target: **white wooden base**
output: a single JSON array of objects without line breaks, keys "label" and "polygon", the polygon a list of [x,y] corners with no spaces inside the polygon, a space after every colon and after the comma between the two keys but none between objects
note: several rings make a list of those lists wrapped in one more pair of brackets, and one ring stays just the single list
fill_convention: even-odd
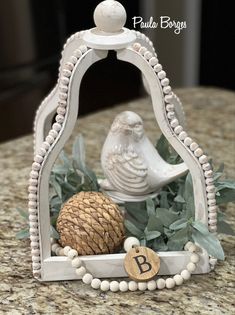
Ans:
[{"label": "white wooden base", "polygon": [[[126,253],[121,254],[99,255],[80,257],[89,272],[95,277],[102,278],[115,278],[128,277],[125,271],[123,261]],[[71,280],[80,279],[76,274],[75,269],[71,266],[71,262],[66,256],[54,256],[44,260],[44,261],[40,280],[45,281]],[[190,260],[191,253],[183,251],[172,251],[170,252],[159,252],[158,255],[160,256],[161,262],[160,270],[158,275],[174,275],[181,272],[186,266]],[[192,273],[195,274],[210,273],[209,258],[207,253],[204,250],[200,255],[200,261],[197,265],[197,269]]]}]

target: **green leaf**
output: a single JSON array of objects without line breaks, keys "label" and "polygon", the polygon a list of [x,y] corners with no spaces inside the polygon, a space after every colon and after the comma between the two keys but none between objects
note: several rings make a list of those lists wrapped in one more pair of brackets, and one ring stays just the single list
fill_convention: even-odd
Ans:
[{"label": "green leaf", "polygon": [[217,231],[218,233],[222,233],[227,235],[231,235],[234,236],[235,234],[235,232],[231,226],[227,222],[223,221],[218,221],[217,227]]},{"label": "green leaf", "polygon": [[139,238],[143,235],[143,232],[139,229],[131,222],[129,220],[125,220],[124,224],[125,224],[126,229],[133,235]]},{"label": "green leaf", "polygon": [[170,207],[168,200],[168,192],[164,191],[162,191],[159,193],[160,197],[160,207],[163,208],[169,209]]},{"label": "green leaf", "polygon": [[154,240],[153,244],[152,246],[153,250],[158,251],[166,251],[168,250],[168,246],[165,244],[163,236],[162,235],[160,236]]},{"label": "green leaf", "polygon": [[146,205],[148,216],[153,215],[155,215],[155,206],[153,200],[150,198],[149,197],[146,201]]},{"label": "green leaf", "polygon": [[79,134],[76,138],[73,145],[72,152],[73,160],[77,162],[78,169],[82,170],[82,171],[84,170],[86,165],[85,164],[85,149],[84,142],[83,138],[81,134]]},{"label": "green leaf", "polygon": [[162,223],[167,227],[179,218],[179,217],[178,213],[176,213],[167,209],[161,208],[156,208],[156,217],[161,220]]},{"label": "green leaf", "polygon": [[54,238],[55,239],[59,239],[59,234],[55,228],[53,228],[55,227],[51,225],[50,228],[50,237]]},{"label": "green leaf", "polygon": [[216,195],[216,200],[218,205],[223,204],[225,204],[229,202],[235,202],[235,191],[233,189],[225,188],[227,189],[223,189],[219,191],[219,195],[220,196]]},{"label": "green leaf", "polygon": [[156,148],[161,157],[166,161],[167,161],[171,154],[169,148],[169,143],[163,134],[162,134],[157,142]]},{"label": "green leaf", "polygon": [[187,219],[186,218],[182,218],[172,223],[169,227],[170,229],[174,230],[178,230],[186,227],[188,223]]},{"label": "green leaf", "polygon": [[178,195],[174,198],[174,202],[183,203],[185,203],[185,199],[180,195]]},{"label": "green leaf", "polygon": [[147,246],[147,240],[144,238],[143,237],[140,241],[140,245],[143,246]]},{"label": "green leaf", "polygon": [[208,231],[208,227],[206,225],[199,221],[194,221],[193,223],[192,221],[192,226],[197,230],[203,234],[206,235],[211,232]]},{"label": "green leaf", "polygon": [[20,208],[16,208],[16,209],[19,213],[24,219],[26,221],[28,221],[28,217],[29,215],[27,214],[29,213]]},{"label": "green leaf", "polygon": [[188,239],[188,227],[186,227],[184,228],[179,230],[174,233],[169,239],[167,243],[169,250],[176,251],[182,250],[185,244],[187,243]]},{"label": "green leaf", "polygon": [[147,241],[152,240],[157,238],[162,234],[158,231],[148,231],[146,228],[145,232],[145,236]]},{"label": "green leaf", "polygon": [[[227,180],[229,179],[222,181],[218,181],[216,184],[217,191],[221,191],[220,190],[228,188],[232,190],[235,190],[235,181],[233,180]],[[234,193],[235,195],[235,192]]]},{"label": "green leaf", "polygon": [[29,238],[29,228],[24,229],[22,230],[17,233],[16,234],[16,238],[19,239],[24,239]]},{"label": "green leaf", "polygon": [[156,230],[161,232],[162,234],[164,231],[164,229],[162,221],[154,215],[150,215],[149,218],[147,226],[147,230],[150,231],[154,231]]},{"label": "green leaf", "polygon": [[203,233],[195,228],[193,228],[192,235],[193,240],[205,249],[208,253],[210,255],[218,259],[223,260],[224,260],[224,254],[223,249],[218,239],[213,234],[208,231],[207,230],[207,235],[204,230]]}]

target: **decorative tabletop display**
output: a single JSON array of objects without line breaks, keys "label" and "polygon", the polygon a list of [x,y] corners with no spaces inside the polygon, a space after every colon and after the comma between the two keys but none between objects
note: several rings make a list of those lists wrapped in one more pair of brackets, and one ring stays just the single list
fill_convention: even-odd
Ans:
[{"label": "decorative tabletop display", "polygon": [[[52,91],[39,107],[35,121],[35,154],[30,175],[29,194],[29,218],[33,273],[36,278],[42,281],[81,279],[86,284],[103,291],[126,291],[168,289],[184,284],[194,274],[207,273],[214,269],[217,259],[224,259],[223,250],[216,236],[218,203],[232,201],[230,190],[234,189],[232,182],[220,181],[221,170],[215,175],[207,155],[186,131],[184,114],[180,100],[173,92],[156,54],[152,43],[144,34],[124,28],[126,17],[125,9],[118,1],[107,0],[100,3],[94,11],[95,28],[72,35],[65,44],[60,65],[58,82]],[[101,153],[101,161],[104,177],[99,179],[85,164],[85,151],[82,137],[78,136],[73,147],[73,158],[68,157],[62,150],[73,130],[77,119],[78,109],[79,91],[82,79],[87,70],[95,63],[107,57],[109,50],[115,51],[117,59],[134,64],[142,73],[146,87],[151,97],[154,113],[162,135],[155,148],[146,135],[144,128],[144,118],[133,112],[125,111],[114,118]],[[117,281],[108,278],[127,278]],[[55,163],[59,155],[62,163]]]}]

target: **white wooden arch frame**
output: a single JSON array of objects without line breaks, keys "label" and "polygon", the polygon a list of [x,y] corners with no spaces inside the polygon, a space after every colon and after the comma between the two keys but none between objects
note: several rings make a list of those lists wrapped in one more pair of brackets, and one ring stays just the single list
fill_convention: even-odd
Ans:
[{"label": "white wooden arch frame", "polygon": [[[37,113],[35,123],[35,156],[30,175],[29,196],[29,208],[30,234],[34,277],[44,281],[78,279],[69,261],[63,256],[51,256],[49,202],[49,177],[56,159],[72,132],[77,119],[79,94],[80,85],[83,77],[89,67],[98,61],[107,57],[108,50],[89,49],[83,45],[81,33],[77,33],[68,41],[62,56],[60,74],[57,86],[43,102]],[[174,115],[174,107],[172,103],[179,102],[173,92],[164,92],[163,87],[167,81],[159,80],[155,65],[151,64],[151,58],[141,53],[140,44],[145,45],[147,51],[154,52],[151,42],[143,35],[137,36],[137,43],[123,49],[116,50],[117,59],[134,64],[144,75],[149,85],[155,117],[162,132],[187,165],[192,176],[194,192],[195,212],[195,219],[207,225],[211,233],[216,231],[216,219],[211,220],[209,214],[216,213],[216,200],[210,196],[214,194],[214,187],[212,179],[213,174],[208,159],[198,147],[192,148],[193,142],[179,124]],[[123,261],[125,254],[112,254],[106,255],[85,256],[81,258],[89,271],[96,277],[103,278],[127,276],[123,266]],[[182,251],[175,252],[160,252],[161,262],[160,275],[169,274],[175,274],[184,269],[189,260],[190,253]],[[194,273],[206,273],[210,271],[209,257],[206,251],[203,251],[197,268]],[[56,121],[51,127],[51,121],[57,107]]]}]

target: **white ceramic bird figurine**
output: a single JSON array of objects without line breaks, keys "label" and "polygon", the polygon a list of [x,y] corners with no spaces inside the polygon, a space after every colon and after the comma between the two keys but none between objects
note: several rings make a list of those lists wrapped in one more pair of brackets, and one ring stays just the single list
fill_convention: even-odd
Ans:
[{"label": "white ceramic bird figurine", "polygon": [[142,118],[134,112],[129,111],[125,111],[116,116],[102,149],[101,158],[101,163],[106,179],[100,182],[101,188],[115,196],[126,196],[125,201],[130,200],[130,197],[142,197],[147,196],[157,191],[165,185],[184,175],[188,170],[185,163],[174,165],[169,164],[163,160],[156,149],[145,134]]}]

